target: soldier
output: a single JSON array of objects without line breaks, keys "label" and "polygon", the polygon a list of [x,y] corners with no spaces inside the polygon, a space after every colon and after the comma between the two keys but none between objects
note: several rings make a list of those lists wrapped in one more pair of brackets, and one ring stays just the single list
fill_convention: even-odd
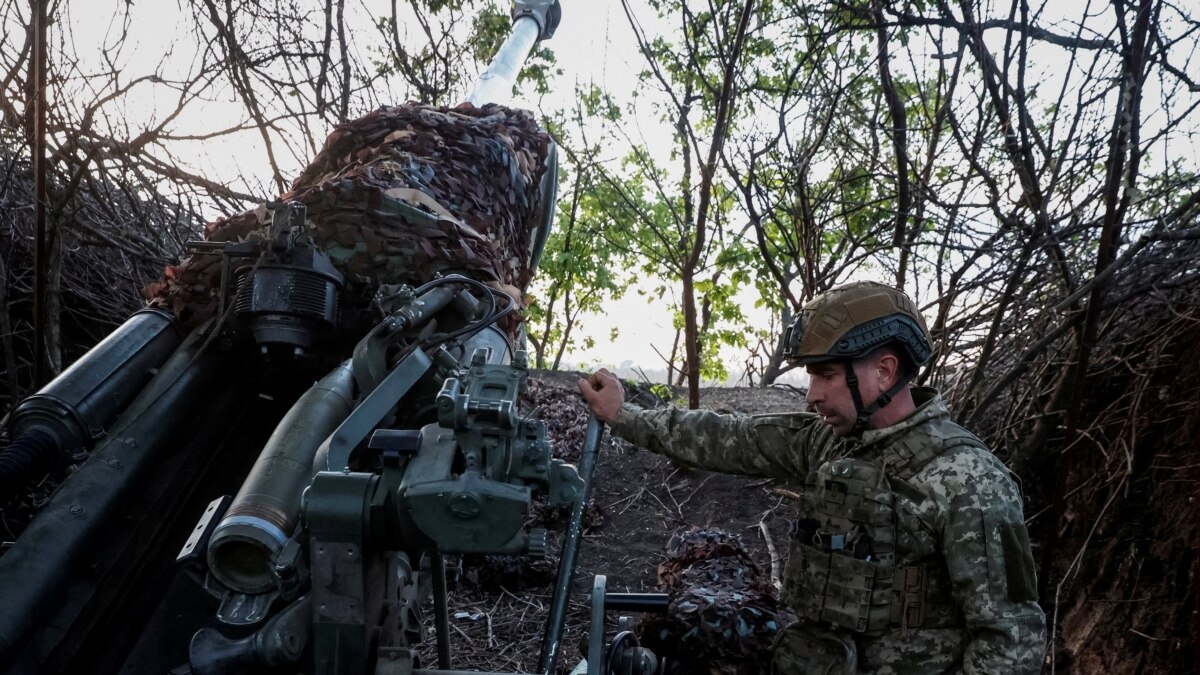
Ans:
[{"label": "soldier", "polygon": [[678,409],[645,410],[624,402],[623,386],[604,369],[578,384],[593,413],[628,441],[683,462],[715,471],[789,479],[804,486],[780,597],[800,618],[777,635],[773,673],[987,674],[1040,672],[1045,646],[1045,617],[1037,602],[1035,574],[1019,490],[1012,475],[978,438],[952,421],[937,391],[909,385],[932,351],[926,323],[906,294],[879,283],[861,282],[834,288],[806,305],[788,329],[785,355],[810,373],[809,412],[744,417]]}]

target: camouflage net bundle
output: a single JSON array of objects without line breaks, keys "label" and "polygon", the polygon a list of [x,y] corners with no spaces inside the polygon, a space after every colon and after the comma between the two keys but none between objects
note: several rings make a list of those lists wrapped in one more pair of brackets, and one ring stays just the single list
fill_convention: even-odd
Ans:
[{"label": "camouflage net bundle", "polygon": [[641,643],[675,664],[673,673],[769,673],[771,643],[779,627],[777,598],[769,579],[753,561],[737,536],[722,531],[702,529],[675,535],[667,545],[668,559],[658,567],[659,588],[671,596],[667,615],[647,615],[638,630]]},{"label": "camouflage net bundle", "polygon": [[[323,148],[279,200],[296,200],[306,205],[308,231],[346,277],[351,301],[365,304],[376,287],[385,284],[419,285],[442,273],[457,272],[516,292],[526,288],[534,271],[530,267],[531,240],[541,221],[540,186],[551,141],[528,112],[491,105],[478,108],[451,109],[410,104],[381,109],[334,128]],[[152,306],[168,308],[191,326],[216,313],[220,279],[220,255],[198,254],[166,269],[164,277],[144,291]],[[206,225],[206,241],[239,242],[266,237],[272,214],[264,205]]]}]

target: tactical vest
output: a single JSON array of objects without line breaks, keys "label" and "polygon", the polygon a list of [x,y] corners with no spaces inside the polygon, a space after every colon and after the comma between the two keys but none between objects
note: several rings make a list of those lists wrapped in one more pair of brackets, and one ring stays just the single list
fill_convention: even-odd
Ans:
[{"label": "tactical vest", "polygon": [[[828,461],[809,474],[790,542],[790,555],[781,596],[802,619],[839,626],[864,636],[877,636],[894,629],[953,628],[966,625],[951,593],[951,584],[944,560],[938,555],[897,567],[898,497],[919,501],[923,494],[908,480],[940,454],[964,446],[984,448],[982,442],[955,424],[952,436],[931,442],[927,436],[917,441],[893,443],[877,462],[848,457]],[[922,522],[913,525],[928,529]]]}]

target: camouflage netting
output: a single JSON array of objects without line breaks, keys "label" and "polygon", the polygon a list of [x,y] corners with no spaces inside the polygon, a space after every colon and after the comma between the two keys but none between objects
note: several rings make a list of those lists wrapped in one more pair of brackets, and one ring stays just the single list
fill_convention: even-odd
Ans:
[{"label": "camouflage netting", "polygon": [[769,671],[769,648],[781,621],[777,616],[778,606],[774,588],[766,574],[755,564],[737,536],[722,531],[701,529],[688,531],[674,536],[667,545],[668,558],[658,568],[659,587],[671,596],[667,615],[647,615],[638,630],[641,643],[675,664],[673,673],[765,673]]},{"label": "camouflage netting", "polygon": [[[540,221],[540,186],[550,141],[529,113],[493,105],[477,108],[451,109],[409,104],[381,109],[335,128],[318,154],[279,200],[296,200],[306,205],[310,232],[348,280],[349,297],[370,298],[370,291],[381,284],[422,284],[440,273],[457,272],[504,287],[526,288],[534,271],[529,266],[531,239]],[[144,291],[152,306],[169,308],[191,326],[213,315],[217,309],[220,262],[218,254],[198,254],[166,269],[164,277]],[[206,225],[206,240],[220,242],[246,241],[266,234],[271,213],[262,206]]]}]

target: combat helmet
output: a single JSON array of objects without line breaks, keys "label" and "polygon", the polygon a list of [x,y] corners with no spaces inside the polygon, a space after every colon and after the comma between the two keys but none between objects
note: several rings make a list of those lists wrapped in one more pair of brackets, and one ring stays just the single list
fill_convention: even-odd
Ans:
[{"label": "combat helmet", "polygon": [[[851,283],[831,289],[806,304],[787,328],[784,355],[790,362],[802,365],[831,361],[843,361],[847,380],[859,417],[853,432],[857,433],[867,428],[870,416],[890,402],[892,397],[911,381],[919,367],[928,361],[932,353],[930,334],[923,318],[910,298],[901,291],[883,284],[868,281]],[[904,355],[903,371],[897,382],[869,406],[864,406],[852,362],[883,345],[892,345]]]}]

